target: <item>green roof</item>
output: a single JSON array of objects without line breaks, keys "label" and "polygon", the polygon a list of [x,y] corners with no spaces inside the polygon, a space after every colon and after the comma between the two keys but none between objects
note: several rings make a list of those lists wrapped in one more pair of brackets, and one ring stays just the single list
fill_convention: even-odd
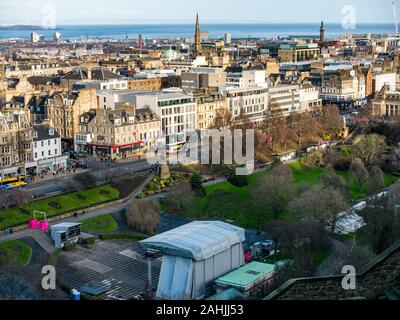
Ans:
[{"label": "green roof", "polygon": [[239,268],[217,279],[216,283],[233,285],[234,286],[247,286],[252,283],[274,272],[275,268],[275,265],[257,262],[252,262]]},{"label": "green roof", "polygon": [[230,288],[226,290],[225,290],[206,299],[207,300],[218,300],[220,301],[225,300],[229,301],[230,300],[244,300],[245,298],[245,296],[236,289],[234,288]]}]

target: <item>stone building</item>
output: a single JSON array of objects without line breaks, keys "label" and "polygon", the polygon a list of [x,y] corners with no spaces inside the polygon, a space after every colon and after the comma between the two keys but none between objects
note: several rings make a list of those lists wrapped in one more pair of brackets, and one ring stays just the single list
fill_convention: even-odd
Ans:
[{"label": "stone building", "polygon": [[74,69],[60,78],[60,84],[62,88],[72,90],[73,86],[77,83],[86,80],[96,80],[105,81],[115,79],[121,79],[121,76],[112,72],[104,67],[97,67],[87,68],[79,67]]},{"label": "stone building", "polygon": [[30,119],[30,113],[29,109],[15,108],[4,108],[0,110],[0,179],[16,176],[18,174],[24,174],[29,163],[33,161],[32,148],[32,133]]},{"label": "stone building", "polygon": [[342,108],[350,107],[354,105],[356,101],[361,101],[362,95],[360,89],[360,83],[355,70],[338,70],[337,72],[324,74],[322,78],[321,90],[320,95],[324,103],[328,103],[335,104]]},{"label": "stone building", "polygon": [[79,131],[74,136],[75,150],[89,151],[89,153],[102,157],[109,157],[112,159],[127,157],[142,153],[150,146],[161,136],[161,124],[160,117],[148,107],[137,109],[133,106],[125,105],[120,108],[115,110],[93,109],[81,115],[79,121]]},{"label": "stone building", "polygon": [[376,94],[374,98],[371,102],[372,106],[372,115],[378,117],[396,117],[400,116],[400,92],[390,92],[388,85],[384,85],[380,92]]},{"label": "stone building", "polygon": [[255,86],[255,87],[241,89],[239,88],[229,88],[223,91],[223,93],[227,100],[227,107],[233,119],[239,119],[241,115],[246,116],[251,122],[255,123],[259,123],[263,122],[268,111],[268,105],[269,97],[267,88],[259,87]]},{"label": "stone building", "polygon": [[133,78],[128,80],[128,89],[132,90],[141,91],[160,91],[162,88],[161,78],[160,77],[148,78],[144,78],[136,77],[138,78]]},{"label": "stone building", "polygon": [[182,72],[181,76],[182,80],[182,89],[185,91],[191,91],[201,89],[215,88],[218,89],[226,86],[227,73],[223,72],[222,68],[209,68],[204,67],[202,68],[191,68],[190,70]]},{"label": "stone building", "polygon": [[218,92],[211,92],[206,90],[194,93],[194,97],[197,104],[197,129],[199,130],[212,128],[215,124],[215,120],[219,112],[223,112],[223,110],[227,110],[227,104],[226,99],[223,95]]},{"label": "stone building", "polygon": [[281,44],[279,48],[278,55],[281,62],[296,62],[300,61],[313,60],[317,59],[320,53],[320,48],[319,50],[318,44],[307,44],[292,43],[288,44]]},{"label": "stone building", "polygon": [[70,94],[58,92],[52,95],[46,102],[46,118],[51,125],[61,136],[64,143],[63,147],[67,148],[72,146],[72,141],[74,138],[74,134],[79,131],[79,123],[80,115],[92,109],[98,109],[98,101],[96,93],[96,89],[82,89],[76,94]]}]

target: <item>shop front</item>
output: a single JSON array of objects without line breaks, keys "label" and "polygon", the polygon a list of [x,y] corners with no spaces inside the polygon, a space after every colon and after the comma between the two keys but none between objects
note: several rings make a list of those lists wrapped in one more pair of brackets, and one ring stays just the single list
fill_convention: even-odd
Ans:
[{"label": "shop front", "polygon": [[21,173],[19,167],[6,167],[8,168],[4,168],[0,169],[0,180],[8,178],[11,178],[16,176]]},{"label": "shop front", "polygon": [[129,144],[121,145],[115,145],[111,146],[94,144],[89,145],[90,153],[97,157],[102,158],[118,159],[125,158],[137,155],[143,152],[144,148],[144,145],[142,141],[138,141]]},{"label": "shop front", "polygon": [[25,163],[25,174],[28,176],[36,176],[37,174],[37,168],[38,164],[35,160],[35,162],[29,162]]}]

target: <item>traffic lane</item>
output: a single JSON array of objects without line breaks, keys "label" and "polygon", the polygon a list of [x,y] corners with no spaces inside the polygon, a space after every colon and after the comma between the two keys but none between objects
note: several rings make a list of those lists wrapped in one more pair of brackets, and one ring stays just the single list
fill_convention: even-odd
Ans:
[{"label": "traffic lane", "polygon": [[[67,176],[56,178],[49,180],[45,181],[41,181],[33,184],[28,184],[27,189],[31,196],[36,196],[36,197],[55,193],[69,191],[68,183],[73,182],[74,176]],[[97,184],[102,184],[107,183],[108,179],[105,175],[110,172],[115,172],[114,178],[126,177],[152,169],[152,166],[145,161],[144,162],[138,163],[134,165],[130,164],[125,164],[121,166],[117,167],[110,167],[102,169],[92,170],[91,172],[95,173],[99,177],[95,180]]]}]

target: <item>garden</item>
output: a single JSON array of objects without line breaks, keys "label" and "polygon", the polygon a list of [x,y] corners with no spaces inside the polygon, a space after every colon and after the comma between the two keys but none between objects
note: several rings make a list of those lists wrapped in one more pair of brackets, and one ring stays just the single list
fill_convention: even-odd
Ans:
[{"label": "garden", "polygon": [[[261,171],[250,175],[247,179],[247,185],[241,187],[233,185],[231,182],[227,181],[205,187],[205,197],[195,196],[192,202],[181,205],[181,212],[177,213],[193,218],[202,220],[219,219],[233,222],[238,225],[246,228],[259,229],[261,222],[265,223],[273,219],[277,219],[293,223],[299,222],[302,217],[291,214],[285,210],[277,217],[266,209],[266,216],[262,218],[255,211],[252,197],[252,193],[259,183],[260,179],[270,174],[270,171]],[[342,177],[351,196],[351,201],[356,201],[361,199],[368,195],[369,186],[367,182],[357,186],[347,171],[333,170],[317,167],[310,167],[299,162],[296,162],[290,165],[294,187],[297,191],[297,195],[302,191],[321,185],[321,176],[325,174],[332,173],[338,176]],[[399,179],[391,174],[385,174],[384,182],[386,186],[390,186]],[[165,202],[163,199],[160,204],[165,208]]]},{"label": "garden", "polygon": [[167,192],[175,185],[187,182],[190,180],[191,174],[189,173],[183,173],[173,172],[168,179],[163,179],[159,176],[155,176],[145,187],[144,191],[137,196],[141,199],[143,198],[154,195]]},{"label": "garden", "polygon": [[101,204],[117,200],[120,198],[120,191],[108,184],[80,191],[52,197],[31,202],[25,205],[10,208],[6,210],[0,211],[0,230],[5,228],[17,226],[26,223],[33,218],[33,211],[45,212],[49,218],[50,217],[88,208]]}]

